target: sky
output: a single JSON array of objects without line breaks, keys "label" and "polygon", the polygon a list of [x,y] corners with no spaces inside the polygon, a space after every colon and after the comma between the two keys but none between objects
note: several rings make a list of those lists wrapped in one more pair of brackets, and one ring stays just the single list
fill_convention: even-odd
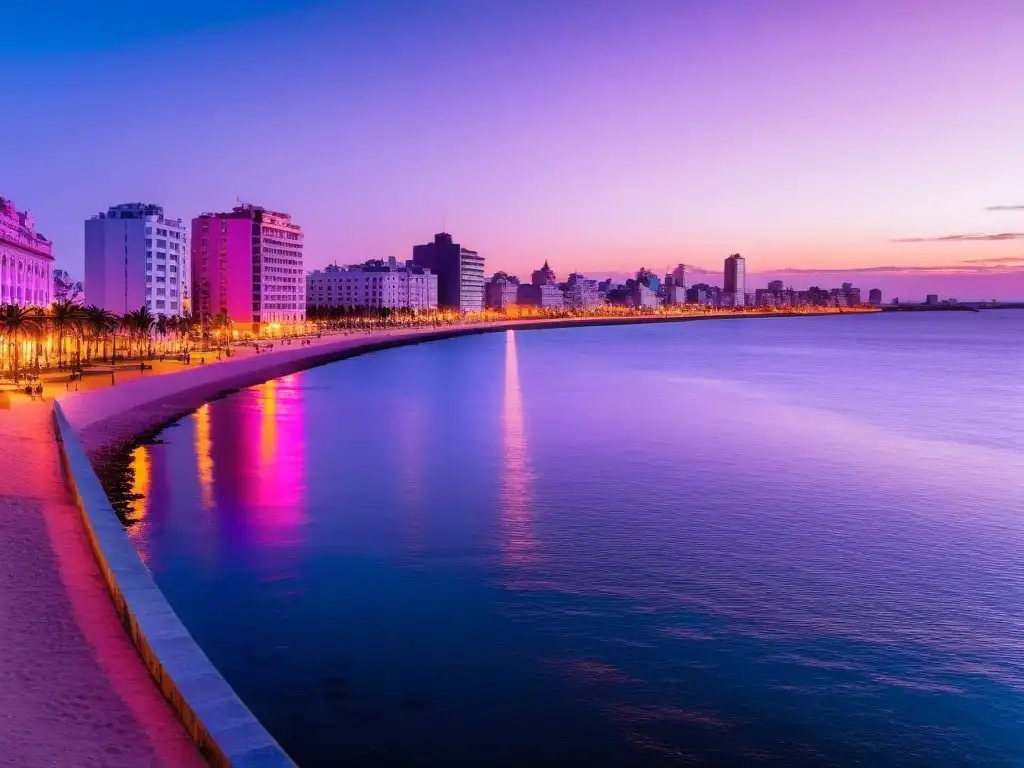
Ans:
[{"label": "sky", "polygon": [[444,229],[486,257],[488,270],[527,274],[547,258],[560,276],[576,270],[596,276],[685,263],[709,270],[708,282],[720,282],[722,260],[736,251],[747,257],[749,288],[778,277],[797,288],[850,281],[910,299],[932,292],[963,298],[1024,298],[1024,3],[1019,0],[861,0],[855,4],[814,0],[279,0],[183,0],[154,3],[120,0],[37,0],[4,8],[0,53],[4,103],[0,124],[0,193],[36,215],[38,229],[53,241],[58,265],[83,273],[83,220],[115,203],[158,202],[173,217],[230,209],[239,199],[290,213],[305,231],[307,267],[411,254],[411,246]]}]

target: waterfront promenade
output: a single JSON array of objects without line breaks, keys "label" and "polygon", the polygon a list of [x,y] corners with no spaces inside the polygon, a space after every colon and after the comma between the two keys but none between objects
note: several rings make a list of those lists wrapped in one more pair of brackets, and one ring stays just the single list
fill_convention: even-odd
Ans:
[{"label": "waterfront promenade", "polygon": [[[62,471],[51,419],[52,404],[11,395],[0,418],[9,447],[1,467],[5,478],[0,499],[0,661],[0,764],[30,766],[198,766],[204,763],[159,693],[117,617]],[[644,322],[678,322],[702,317],[655,317],[649,318],[562,319],[341,334],[289,345],[278,342],[274,350],[256,355],[248,348],[223,361],[148,373],[114,386],[58,395],[66,416],[95,462],[144,433],[191,410],[220,393],[369,350],[467,334],[501,330]]]}]

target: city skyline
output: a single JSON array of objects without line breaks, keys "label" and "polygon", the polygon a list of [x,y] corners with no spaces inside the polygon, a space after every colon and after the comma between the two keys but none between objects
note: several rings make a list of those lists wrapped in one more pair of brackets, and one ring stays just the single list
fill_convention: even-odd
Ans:
[{"label": "city skyline", "polygon": [[[86,10],[71,4],[10,8],[0,61],[21,75],[6,86],[20,117],[0,126],[0,143],[22,149],[5,157],[3,194],[36,215],[38,230],[53,241],[57,266],[83,276],[82,219],[111,205],[145,199],[188,219],[245,200],[293,215],[306,232],[307,271],[336,262],[409,256],[412,245],[443,229],[487,258],[488,268],[524,275],[545,257],[595,278],[684,263],[717,275],[722,258],[737,251],[751,259],[750,285],[780,279],[797,287],[852,281],[912,300],[933,292],[968,299],[1024,299],[1024,185],[1015,169],[1024,166],[1024,150],[1016,136],[1024,111],[1010,72],[1024,70],[1024,53],[1017,43],[1024,7],[1015,2],[862,4],[848,9],[793,1],[767,11],[753,2],[598,4],[584,18],[565,2],[533,7],[497,2],[480,9],[468,3],[293,3],[285,13],[266,3],[223,3],[214,11],[187,1],[150,12],[165,23],[150,24],[119,0]],[[180,93],[170,122],[136,106],[148,92]],[[268,33],[282,30],[302,49],[264,45]],[[198,99],[213,78],[219,98]]]}]

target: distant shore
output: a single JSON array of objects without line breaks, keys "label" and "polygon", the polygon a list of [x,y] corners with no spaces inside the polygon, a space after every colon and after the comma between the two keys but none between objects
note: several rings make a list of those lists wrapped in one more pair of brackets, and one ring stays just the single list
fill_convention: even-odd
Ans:
[{"label": "distant shore", "polygon": [[729,320],[808,317],[832,315],[876,314],[870,310],[839,312],[832,310],[817,312],[713,313],[709,314],[595,317],[500,321],[429,329],[399,329],[325,336],[304,346],[277,344],[274,350],[202,366],[196,365],[169,373],[139,378],[116,386],[62,395],[58,397],[70,424],[80,439],[100,474],[110,460],[124,449],[153,434],[209,401],[234,391],[306,369],[379,350],[465,336],[504,331],[684,322],[700,320]]}]

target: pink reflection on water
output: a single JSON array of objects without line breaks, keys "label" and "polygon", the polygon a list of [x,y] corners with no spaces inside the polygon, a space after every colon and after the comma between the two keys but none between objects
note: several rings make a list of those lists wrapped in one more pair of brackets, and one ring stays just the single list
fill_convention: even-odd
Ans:
[{"label": "pink reflection on water", "polygon": [[253,531],[259,543],[274,546],[299,544],[306,521],[304,507],[305,485],[305,435],[301,394],[298,385],[298,375],[290,375],[278,380],[269,381],[255,390],[257,407],[252,410],[258,433],[257,471],[255,479],[256,495],[254,508]]},{"label": "pink reflection on water", "polygon": [[535,547],[530,510],[532,477],[527,450],[518,367],[515,331],[506,331],[504,394],[502,416],[502,434],[503,464],[501,474],[501,524],[503,561],[506,565],[519,566],[535,562]]}]

